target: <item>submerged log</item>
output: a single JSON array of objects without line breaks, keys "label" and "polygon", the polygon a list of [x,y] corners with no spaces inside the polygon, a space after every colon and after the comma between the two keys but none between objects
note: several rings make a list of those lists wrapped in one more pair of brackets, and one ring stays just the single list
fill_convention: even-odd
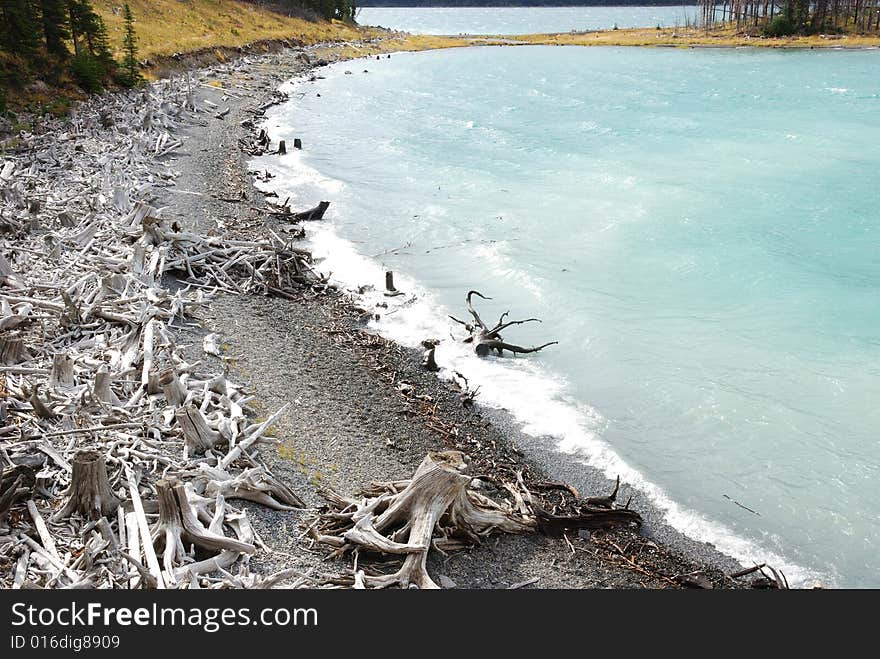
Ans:
[{"label": "submerged log", "polygon": [[67,502],[63,508],[52,517],[55,522],[64,519],[76,512],[87,518],[95,520],[101,517],[112,515],[119,507],[120,501],[111,490],[107,475],[105,460],[102,454],[95,451],[83,451],[76,454],[72,462],[72,475]]},{"label": "submerged log", "polygon": [[498,322],[491,328],[484,323],[472,304],[472,296],[474,295],[487,300],[491,299],[472,289],[467,295],[467,308],[473,318],[473,322],[466,322],[450,315],[450,319],[464,326],[469,333],[468,337],[464,339],[464,343],[472,343],[476,354],[481,357],[489,356],[494,350],[501,357],[504,349],[515,354],[519,353],[523,354],[537,352],[549,346],[558,344],[557,340],[535,347],[523,347],[505,342],[502,338],[500,332],[511,326],[541,321],[535,318],[504,322],[509,312],[502,315]]}]

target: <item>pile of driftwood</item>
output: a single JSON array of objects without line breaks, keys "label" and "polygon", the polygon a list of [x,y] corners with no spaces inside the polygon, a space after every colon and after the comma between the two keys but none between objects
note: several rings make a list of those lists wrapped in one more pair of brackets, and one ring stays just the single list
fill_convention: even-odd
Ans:
[{"label": "pile of driftwood", "polygon": [[[246,392],[224,376],[220,360],[186,359],[176,330],[193,324],[193,314],[218,292],[287,295],[320,279],[310,266],[310,256],[273,234],[260,241],[244,241],[197,235],[166,221],[149,202],[157,188],[173,185],[175,174],[163,158],[183,144],[175,135],[179,124],[204,121],[213,113],[196,107],[193,91],[198,79],[160,81],[142,92],[109,95],[80,107],[70,120],[48,120],[36,134],[22,132],[0,160],[0,580],[0,588],[262,587],[291,575],[283,573],[263,579],[249,572],[247,558],[263,545],[235,500],[248,500],[282,510],[303,506],[302,501],[261,463],[254,450],[284,409],[263,420],[250,419]],[[205,352],[219,354],[212,336],[205,337]]]},{"label": "pile of driftwood", "polygon": [[[604,529],[642,524],[638,512],[615,506],[619,484],[609,496],[583,499],[570,486],[554,483],[540,485],[546,489],[566,491],[571,501],[566,510],[546,509],[544,500],[530,491],[520,470],[515,481],[496,484],[507,496],[495,500],[480,491],[487,486],[483,480],[467,475],[469,458],[460,451],[452,450],[428,454],[410,480],[373,483],[364,489],[360,499],[347,498],[327,489],[322,492],[329,505],[309,532],[314,541],[336,548],[332,555],[340,557],[353,552],[354,564],[350,572],[333,582],[358,588],[382,588],[390,586],[428,588],[438,587],[427,571],[427,556],[432,548],[445,553],[476,544],[492,533],[543,533],[554,537],[587,529]],[[388,557],[403,557],[400,565],[390,572],[385,569]]]}]

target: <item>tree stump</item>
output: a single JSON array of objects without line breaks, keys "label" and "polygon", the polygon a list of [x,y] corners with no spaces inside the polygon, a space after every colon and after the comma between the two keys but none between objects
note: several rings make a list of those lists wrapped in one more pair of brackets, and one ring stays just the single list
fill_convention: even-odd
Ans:
[{"label": "tree stump", "polygon": [[185,403],[187,395],[187,390],[172,368],[166,368],[161,371],[159,375],[159,383],[164,393],[168,407],[179,407]]},{"label": "tree stump", "polygon": [[355,501],[333,495],[335,501],[344,505],[341,512],[328,513],[321,518],[322,530],[329,533],[313,535],[317,540],[336,547],[339,554],[348,547],[359,547],[364,550],[405,556],[402,567],[391,575],[358,575],[366,587],[382,588],[397,585],[401,587],[438,588],[427,572],[426,561],[430,546],[445,543],[476,542],[494,532],[521,533],[535,531],[535,521],[470,490],[471,477],[462,473],[466,467],[465,456],[456,450],[429,454],[423,461],[410,481],[388,483],[385,492],[376,497]]},{"label": "tree stump", "polygon": [[19,332],[15,331],[10,331],[0,336],[0,363],[7,366],[19,364],[32,358],[30,355]]},{"label": "tree stump", "polygon": [[110,406],[120,406],[121,402],[112,390],[110,386],[112,382],[112,375],[107,367],[102,367],[95,375],[95,379],[92,392],[95,399]]},{"label": "tree stump", "polygon": [[107,476],[105,460],[102,454],[95,451],[81,451],[75,455],[72,464],[72,475],[70,487],[68,491],[68,500],[64,507],[52,517],[55,522],[64,519],[77,512],[87,518],[93,520],[113,514],[119,506],[120,501],[111,490]]},{"label": "tree stump", "polygon": [[155,548],[163,551],[163,564],[168,575],[173,577],[175,563],[181,564],[188,558],[184,543],[215,553],[227,550],[250,555],[256,551],[254,546],[213,532],[206,528],[198,519],[194,509],[188,500],[184,484],[174,477],[160,479],[156,484],[159,505],[159,520],[152,530],[152,541]]},{"label": "tree stump", "polygon": [[221,439],[220,433],[210,428],[205,418],[199,409],[190,404],[175,411],[175,417],[182,430],[189,455],[201,454],[215,446]]},{"label": "tree stump", "polygon": [[73,359],[65,353],[55,353],[53,356],[53,364],[50,372],[49,385],[54,388],[71,388],[74,384],[74,378]]}]

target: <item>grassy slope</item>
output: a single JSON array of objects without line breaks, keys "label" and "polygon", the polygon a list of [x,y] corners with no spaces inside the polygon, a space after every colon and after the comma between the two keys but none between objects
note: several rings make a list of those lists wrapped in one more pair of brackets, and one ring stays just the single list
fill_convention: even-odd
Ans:
[{"label": "grassy slope", "polygon": [[[310,22],[302,19],[292,18],[236,0],[128,0],[134,16],[141,59],[218,47],[235,47],[258,40],[277,39],[293,39],[309,44],[326,41],[363,39],[365,35],[357,28],[338,22]],[[107,24],[112,46],[120,56],[123,35],[122,0],[93,0],[93,4]]]},{"label": "grassy slope", "polygon": [[[709,35],[698,29],[635,29],[580,33],[544,34],[491,38],[388,35],[380,30],[350,26],[337,21],[316,23],[289,17],[236,0],[128,0],[135,17],[139,43],[139,54],[142,59],[219,47],[235,47],[255,41],[271,39],[292,39],[308,44],[332,41],[355,42],[381,35],[383,42],[336,48],[344,58],[400,50],[423,50],[455,47],[504,44],[659,46],[681,46],[848,47],[880,46],[880,38],[852,36],[829,40],[818,36],[800,38],[768,39],[738,35],[731,29],[717,30]],[[113,47],[120,50],[123,31],[122,0],[92,0],[107,22]]]}]

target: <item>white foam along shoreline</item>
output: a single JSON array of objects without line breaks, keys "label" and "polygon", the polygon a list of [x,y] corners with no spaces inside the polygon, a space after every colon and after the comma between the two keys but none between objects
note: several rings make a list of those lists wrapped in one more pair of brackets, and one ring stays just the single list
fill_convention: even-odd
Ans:
[{"label": "white foam along shoreline", "polygon": [[[356,245],[338,234],[330,210],[324,222],[306,224],[308,244],[323,273],[331,273],[331,281],[349,292],[360,306],[380,314],[379,320],[369,323],[372,330],[407,347],[418,348],[423,340],[430,338],[443,340],[436,352],[441,377],[451,378],[456,371],[466,376],[472,389],[479,387],[478,403],[486,407],[507,411],[525,434],[554,443],[560,453],[613,479],[619,475],[622,481],[645,495],[669,525],[694,540],[707,543],[746,566],[765,562],[784,572],[792,587],[834,586],[832,577],[799,565],[739,535],[725,525],[676,503],[658,486],[625,462],[600,436],[604,420],[598,411],[569,397],[565,379],[527,359],[479,359],[467,345],[453,339],[462,329],[448,320],[447,311],[428,290],[404,272],[395,272],[395,285],[406,295],[388,298],[383,291],[385,267],[378,259],[360,253]],[[269,182],[257,182],[258,189],[277,192],[280,198],[290,197],[295,206],[303,184],[318,187],[330,196],[344,194],[344,184],[323,174],[309,165],[301,151],[287,154],[284,159],[260,157],[251,161],[252,168],[275,175]],[[271,133],[279,131],[268,123],[280,121],[293,100],[272,109],[262,125]],[[309,78],[309,74],[285,84],[281,90],[290,93]],[[324,71],[331,76],[344,65],[337,64]]]}]

